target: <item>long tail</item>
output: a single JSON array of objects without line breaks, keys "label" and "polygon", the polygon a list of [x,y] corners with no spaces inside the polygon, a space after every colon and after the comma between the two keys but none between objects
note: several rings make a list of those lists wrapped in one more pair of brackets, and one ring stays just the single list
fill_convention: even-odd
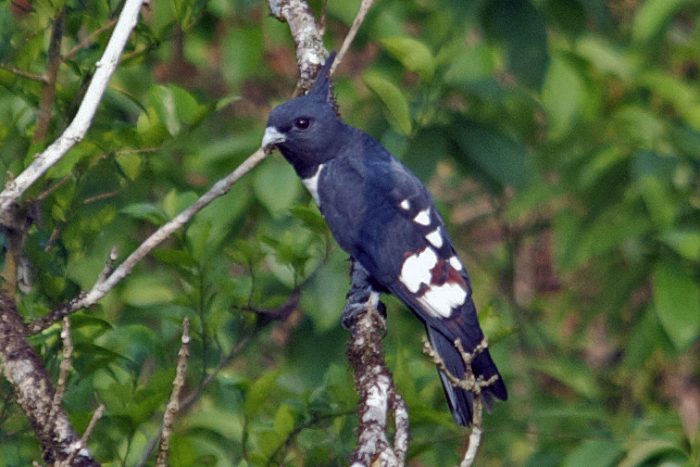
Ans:
[{"label": "long tail", "polygon": [[[471,365],[475,378],[481,376],[485,380],[497,374],[499,379],[493,384],[483,389],[481,393],[482,401],[489,411],[494,399],[507,400],[507,391],[504,383],[487,349],[477,355]],[[470,425],[472,421],[473,396],[470,392],[454,387],[445,375],[440,371],[439,373],[448,402],[455,421],[461,425],[466,426]],[[465,373],[465,364],[457,349],[442,333],[427,325],[426,329],[431,345],[444,362],[448,370],[454,375],[461,378]],[[471,352],[480,342],[465,341],[462,337],[462,343],[466,352]]]}]

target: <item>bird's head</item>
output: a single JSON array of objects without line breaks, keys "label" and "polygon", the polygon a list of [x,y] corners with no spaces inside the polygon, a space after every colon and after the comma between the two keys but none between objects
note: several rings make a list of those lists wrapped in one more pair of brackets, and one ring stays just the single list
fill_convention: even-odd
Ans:
[{"label": "bird's head", "polygon": [[270,113],[261,146],[268,149],[276,146],[298,171],[317,165],[332,157],[332,147],[337,141],[342,128],[342,124],[338,116],[333,99],[329,71],[335,57],[333,52],[328,58],[320,71],[312,88],[307,94],[282,103]]}]

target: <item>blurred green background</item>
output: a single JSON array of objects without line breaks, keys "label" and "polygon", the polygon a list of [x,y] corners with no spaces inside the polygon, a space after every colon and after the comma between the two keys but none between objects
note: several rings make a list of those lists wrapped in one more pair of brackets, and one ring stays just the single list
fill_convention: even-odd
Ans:
[{"label": "blurred green background", "polygon": [[[693,0],[378,0],[336,75],[336,91],[344,119],[378,138],[429,185],[472,277],[483,326],[511,394],[487,415],[478,466],[700,466],[700,124],[700,2]],[[355,445],[356,397],[344,354],[347,335],[338,322],[348,284],[348,260],[331,239],[314,204],[282,157],[274,154],[153,253],[96,308],[71,317],[76,351],[64,406],[81,432],[100,401],[107,409],[89,442],[94,455],[106,465],[153,464],[148,454],[170,391],[183,317],[191,318],[193,339],[184,410],[177,422],[170,459],[176,466],[346,465]],[[290,97],[298,75],[288,26],[270,17],[266,2],[234,0],[156,0],[145,10],[87,136],[25,198],[36,216],[22,251],[32,277],[20,294],[20,309],[29,322],[93,285],[113,245],[122,259],[159,226],[178,213],[258,147],[270,108]],[[98,30],[118,15],[121,1],[0,0],[0,174],[17,175],[70,122],[110,33]],[[397,301],[389,298],[389,331],[385,341],[388,362],[409,408],[412,428],[411,466],[455,465],[465,449],[468,431],[452,423],[433,364],[421,354],[422,326]],[[0,464],[26,465],[42,457],[30,427],[4,381],[0,385]],[[37,134],[52,25],[64,14],[60,61],[46,135]],[[325,43],[338,49],[359,6],[358,0],[328,1]],[[32,338],[55,378],[61,356],[58,325]]]}]

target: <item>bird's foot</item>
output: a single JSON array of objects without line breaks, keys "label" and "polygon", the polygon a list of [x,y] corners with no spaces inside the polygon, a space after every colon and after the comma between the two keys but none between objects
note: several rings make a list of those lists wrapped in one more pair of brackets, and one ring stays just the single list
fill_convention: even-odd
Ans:
[{"label": "bird's foot", "polygon": [[365,287],[361,288],[353,288],[348,294],[346,304],[341,315],[341,323],[345,329],[350,330],[358,317],[362,312],[372,307],[377,309],[383,319],[386,319],[386,308],[384,304],[379,301],[379,293],[375,292],[371,287]]}]

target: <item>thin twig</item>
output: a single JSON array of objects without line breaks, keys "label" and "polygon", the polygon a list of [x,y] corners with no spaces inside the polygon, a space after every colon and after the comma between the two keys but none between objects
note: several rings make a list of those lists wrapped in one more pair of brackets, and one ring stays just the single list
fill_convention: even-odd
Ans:
[{"label": "thin twig", "polygon": [[351,27],[347,34],[332,66],[330,72],[331,75],[342,61],[357,33],[360,27],[364,21],[368,12],[374,3],[374,0],[362,0],[360,7]]},{"label": "thin twig", "polygon": [[185,383],[187,366],[188,364],[190,339],[189,334],[189,321],[187,317],[183,321],[183,328],[181,340],[181,346],[179,350],[175,377],[172,383],[173,387],[163,418],[159,451],[156,462],[156,466],[163,467],[167,466],[167,458],[169,450],[169,442],[172,434],[174,422],[177,414],[180,408],[180,393]]},{"label": "thin twig", "polygon": [[89,47],[96,42],[97,38],[104,32],[109,29],[113,27],[117,20],[116,18],[112,18],[106,23],[85,37],[62,57],[64,61],[71,60],[79,52],[84,49]]},{"label": "thin twig", "polygon": [[63,344],[62,357],[59,369],[59,375],[51,406],[49,417],[49,425],[54,423],[56,414],[61,406],[65,391],[67,381],[68,373],[72,368],[72,363],[71,363],[73,348],[70,331],[70,322],[67,317],[63,319],[63,326],[60,336]]},{"label": "thin twig", "polygon": [[47,78],[45,75],[33,73],[16,67],[12,65],[5,63],[0,63],[0,69],[9,72],[18,76],[43,83],[47,83]]},{"label": "thin twig", "polygon": [[[231,364],[231,363],[245,348],[252,340],[254,334],[249,334],[244,338],[232,349],[226,357],[222,358],[216,368],[200,383],[198,387],[183,398],[180,404],[180,413],[185,413],[189,411],[204,393],[205,389],[211,384],[222,370]],[[135,467],[141,467],[146,464],[156,446],[157,441],[161,438],[162,425],[156,435],[149,440],[139,462]]]},{"label": "thin twig", "polygon": [[47,315],[32,322],[28,327],[32,334],[39,332],[66,316],[78,310],[92,306],[100,300],[131,272],[138,263],[157,246],[192,219],[192,217],[213,201],[227,193],[236,182],[265,158],[267,154],[261,147],[236,168],[232,173],[216,182],[209,191],[171,220],[162,226],[135,249],[105,280],[96,282],[89,291],[80,295],[56,309]]},{"label": "thin twig", "polygon": [[460,339],[455,340],[454,345],[460,354],[465,365],[465,373],[463,377],[459,378],[448,370],[443,360],[424,337],[423,342],[423,352],[430,357],[440,370],[448,379],[453,386],[463,389],[472,393],[473,405],[472,427],[468,442],[468,447],[459,467],[470,467],[474,461],[479,447],[482,434],[483,412],[483,403],[480,395],[484,388],[493,384],[499,379],[497,374],[486,380],[481,377],[475,378],[471,365],[475,357],[488,349],[488,344],[485,338],[477,345],[471,354],[465,351]]},{"label": "thin twig", "polygon": [[33,139],[35,143],[39,142],[43,142],[47,135],[52,112],[56,88],[56,82],[58,74],[58,70],[61,63],[60,50],[63,36],[65,17],[65,8],[58,13],[57,17],[53,19],[52,31],[48,51],[48,61],[46,75],[46,83],[42,90],[37,117],[36,127]]},{"label": "thin twig", "polygon": [[73,450],[65,461],[56,463],[56,467],[68,467],[72,465],[73,460],[80,450],[86,448],[89,439],[97,423],[103,415],[105,410],[104,404],[99,404],[98,408],[94,412],[82,436],[77,444],[73,446]]},{"label": "thin twig", "polygon": [[0,225],[12,225],[13,221],[10,211],[20,198],[45,172],[59,161],[77,142],[81,141],[89,128],[108,83],[119,62],[119,58],[133,29],[137,23],[139,13],[143,0],[126,0],[118,21],[106,48],[101,58],[96,64],[96,70],[78,110],[75,116],[62,135],[41,153],[37,155],[32,163],[14,179],[7,182],[5,188],[0,194]]}]

